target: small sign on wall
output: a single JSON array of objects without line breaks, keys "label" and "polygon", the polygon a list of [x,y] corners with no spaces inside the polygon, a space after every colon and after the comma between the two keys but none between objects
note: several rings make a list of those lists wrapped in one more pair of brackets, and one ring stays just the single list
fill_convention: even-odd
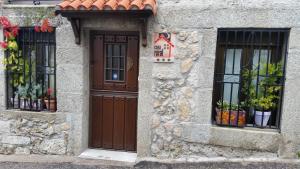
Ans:
[{"label": "small sign on wall", "polygon": [[174,57],[173,52],[174,44],[172,43],[171,34],[172,33],[155,33],[154,36],[154,62],[172,62],[174,61]]}]

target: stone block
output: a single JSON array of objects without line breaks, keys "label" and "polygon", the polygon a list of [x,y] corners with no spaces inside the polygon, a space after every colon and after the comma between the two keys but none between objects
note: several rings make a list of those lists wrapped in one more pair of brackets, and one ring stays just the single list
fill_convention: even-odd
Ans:
[{"label": "stone block", "polygon": [[29,155],[30,154],[30,150],[28,148],[18,147],[15,149],[15,154],[20,155]]},{"label": "stone block", "polygon": [[4,144],[19,145],[29,145],[31,141],[29,137],[19,136],[7,136],[2,138],[2,143]]},{"label": "stone block", "polygon": [[57,92],[70,92],[78,94],[82,94],[82,91],[84,87],[83,77],[88,75],[89,74],[83,75],[83,66],[81,65],[69,64],[65,64],[63,65],[57,66],[57,77],[56,75],[57,83]]},{"label": "stone block", "polygon": [[192,143],[208,143],[210,138],[210,129],[211,125],[209,124],[199,124],[190,122],[186,122],[181,124],[183,129],[182,134],[182,140]]},{"label": "stone block", "polygon": [[52,139],[48,140],[44,140],[39,147],[40,150],[46,152],[48,154],[62,155],[66,154],[66,144],[64,139]]},{"label": "stone block", "polygon": [[153,78],[160,79],[170,80],[175,79],[180,79],[182,76],[180,70],[180,66],[179,62],[176,62],[176,61],[172,63],[157,63],[153,66],[152,75]]},{"label": "stone block", "polygon": [[74,32],[73,34],[72,28],[70,22],[66,21],[64,25],[61,26],[56,29],[56,42],[57,48],[63,47],[64,48],[77,48],[82,46],[76,44],[75,41]]},{"label": "stone block", "polygon": [[224,146],[240,148],[253,150],[266,151],[273,152],[277,152],[279,147],[281,137],[279,133],[276,131],[269,131],[246,129],[231,128],[219,127],[211,127],[211,134],[210,132],[211,137],[209,141],[210,144]]},{"label": "stone block", "polygon": [[181,67],[181,73],[185,73],[189,72],[193,65],[193,61],[192,58],[189,58],[185,59],[183,62],[182,60]]},{"label": "stone block", "polygon": [[194,90],[193,97],[191,100],[191,105],[193,117],[191,119],[192,122],[203,124],[210,124],[211,122],[211,116],[212,94],[213,91],[212,88],[208,88],[204,89],[199,89],[195,91]]},{"label": "stone block", "polygon": [[295,48],[299,49],[300,47],[300,29],[298,28],[292,28],[290,32],[289,43],[289,45],[288,45],[290,49],[295,49]]},{"label": "stone block", "polygon": [[[134,20],[129,20],[128,21],[127,16],[124,15],[123,17],[115,16],[107,17],[103,16],[99,16],[96,18],[91,19],[91,18],[84,19],[82,25],[83,25],[83,29],[89,29],[93,28],[93,29],[97,28],[99,30],[121,31],[127,30],[128,31],[134,31],[139,30],[139,23]],[[113,20],[114,22],[111,21]]]},{"label": "stone block", "polygon": [[10,122],[8,121],[4,121],[0,120],[0,134],[3,133],[9,133],[10,131]]},{"label": "stone block", "polygon": [[179,98],[177,105],[178,103],[178,111],[180,119],[181,120],[186,121],[190,119],[191,111],[190,102],[189,104],[188,100],[181,98],[180,100]]},{"label": "stone block", "polygon": [[67,48],[64,46],[60,47],[59,45],[56,49],[56,51],[57,57],[56,55],[57,61],[57,66],[58,66],[66,64],[76,64],[83,65],[84,63],[84,57],[90,57],[84,55],[83,48],[79,47]]},{"label": "stone block", "polygon": [[[288,4],[285,4],[289,7],[276,6],[275,9],[272,4],[266,4],[263,6],[234,6],[226,4],[227,5],[223,6],[214,1],[213,1],[208,7],[206,3],[193,4],[193,9],[191,4],[177,5],[176,7],[172,6],[164,6],[160,5],[159,15],[157,19],[159,23],[164,23],[170,27],[175,28],[200,28],[223,27],[279,27],[284,25],[285,27],[299,26],[299,20],[296,16],[300,14],[300,11],[295,8],[298,4],[293,7]],[[223,1],[227,3],[229,1]],[[182,15],[178,15],[179,12]],[[253,2],[258,2],[257,0]]]},{"label": "stone block", "polygon": [[152,74],[153,63],[152,65],[153,61],[154,60],[148,59],[152,57],[149,56],[148,58],[140,58],[139,63],[139,80],[144,79],[145,79],[149,80],[149,76],[150,77],[152,76],[151,72]]},{"label": "stone block", "polygon": [[200,57],[194,64],[193,68],[192,68],[188,78],[188,82],[192,87],[197,88],[211,88],[213,87],[214,69],[214,59],[204,57]]},{"label": "stone block", "polygon": [[300,72],[300,68],[299,64],[300,62],[299,58],[300,52],[300,46],[299,48],[293,49],[290,48],[288,52],[289,52],[287,57],[286,72],[286,80],[287,82],[291,80],[299,79],[300,78],[300,74],[297,72]]},{"label": "stone block", "polygon": [[84,102],[88,102],[88,100],[85,100],[81,94],[77,94],[65,92],[58,92],[57,99],[57,105],[58,111],[64,112],[81,113],[83,110]]}]

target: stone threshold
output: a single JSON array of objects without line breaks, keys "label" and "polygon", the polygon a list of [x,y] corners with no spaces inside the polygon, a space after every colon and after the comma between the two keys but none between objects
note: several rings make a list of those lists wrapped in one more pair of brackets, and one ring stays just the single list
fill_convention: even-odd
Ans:
[{"label": "stone threshold", "polygon": [[137,158],[137,154],[135,153],[119,151],[114,151],[98,149],[88,149],[83,152],[83,153],[79,155],[79,158],[87,159],[102,160],[107,160],[124,162],[135,163],[135,162]]},{"label": "stone threshold", "polygon": [[118,161],[107,160],[87,159],[80,158],[75,156],[59,155],[37,155],[33,154],[35,155],[0,155],[0,163],[32,163],[41,164],[45,163],[50,164],[71,164],[76,165],[97,166],[115,166],[117,167],[122,166],[132,168],[135,163],[124,162]]}]

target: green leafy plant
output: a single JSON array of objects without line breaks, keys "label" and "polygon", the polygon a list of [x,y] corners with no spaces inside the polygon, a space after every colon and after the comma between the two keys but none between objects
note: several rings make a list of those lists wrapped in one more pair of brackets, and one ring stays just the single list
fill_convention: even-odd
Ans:
[{"label": "green leafy plant", "polygon": [[32,88],[29,93],[30,96],[32,100],[36,100],[40,98],[41,98],[42,94],[43,96],[42,89],[42,88],[40,84],[39,84],[32,86]]},{"label": "green leafy plant", "polygon": [[299,159],[300,157],[300,151],[297,153],[298,157]]},{"label": "green leafy plant", "polygon": [[24,99],[28,99],[30,97],[29,86],[27,83],[25,86],[19,85],[17,91],[16,92],[16,96],[17,94],[20,98]]},{"label": "green leafy plant", "polygon": [[[278,81],[283,76],[282,69],[282,65],[280,64],[263,64],[258,75],[258,71],[257,71],[260,67],[257,66],[254,70],[245,69],[242,74],[243,79],[244,83],[242,87],[242,92],[248,94],[245,94],[246,98],[245,100],[245,104],[249,107],[253,107],[257,110],[271,110],[275,108],[276,108],[278,99],[279,99],[279,93],[281,89],[281,87]],[[258,86],[257,89],[253,81],[257,80]],[[258,80],[257,77],[257,76],[259,76]]]},{"label": "green leafy plant", "polygon": [[223,101],[223,104],[221,100],[220,99],[217,103],[217,108],[221,110],[222,109],[224,111],[228,111],[230,108],[232,111],[236,111],[240,110],[241,111],[244,106],[244,105],[243,101],[240,105],[233,103],[231,103],[231,106],[227,101]]},{"label": "green leafy plant", "polygon": [[35,85],[30,88],[30,87],[27,83],[25,86],[21,85],[19,85],[17,89],[16,94],[17,95],[21,98],[24,99],[29,99],[31,98],[32,100],[36,100],[40,98],[41,98],[42,94],[42,88],[40,84]]}]

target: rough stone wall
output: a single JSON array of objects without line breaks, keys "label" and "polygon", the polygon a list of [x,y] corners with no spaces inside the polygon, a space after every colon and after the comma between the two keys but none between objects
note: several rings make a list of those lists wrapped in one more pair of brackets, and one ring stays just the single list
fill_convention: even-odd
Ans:
[{"label": "rough stone wall", "polygon": [[66,115],[60,114],[62,115],[50,114],[52,113],[20,112],[8,111],[4,113],[0,113],[0,154],[43,154],[64,155],[69,154],[67,147],[69,139],[70,127],[70,123],[66,121]]}]

